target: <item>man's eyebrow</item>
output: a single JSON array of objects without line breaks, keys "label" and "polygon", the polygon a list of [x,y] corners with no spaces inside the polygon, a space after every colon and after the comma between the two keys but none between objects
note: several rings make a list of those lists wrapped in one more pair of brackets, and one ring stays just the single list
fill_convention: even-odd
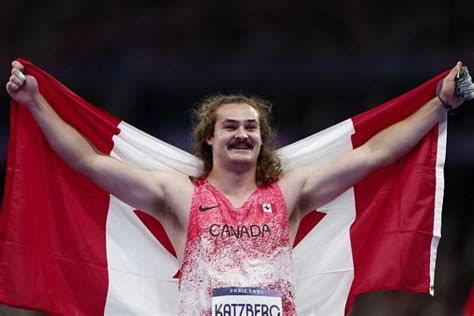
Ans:
[{"label": "man's eyebrow", "polygon": [[[222,124],[227,123],[238,123],[239,121],[240,120],[230,119],[225,119],[222,123]],[[243,121],[246,123],[254,123],[258,124],[258,121],[255,119],[248,119]]]}]

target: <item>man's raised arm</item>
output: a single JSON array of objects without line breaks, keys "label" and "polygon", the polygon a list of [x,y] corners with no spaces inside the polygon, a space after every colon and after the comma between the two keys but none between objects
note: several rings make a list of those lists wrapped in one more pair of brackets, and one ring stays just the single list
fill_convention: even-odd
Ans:
[{"label": "man's raised arm", "polygon": [[99,186],[134,207],[156,215],[157,206],[162,205],[165,201],[167,183],[179,182],[180,175],[174,173],[144,170],[132,166],[102,153],[82,135],[75,129],[62,120],[39,91],[37,81],[33,76],[25,75],[23,65],[15,60],[12,64],[12,74],[6,86],[7,90],[11,97],[28,108],[39,125],[47,140],[56,153],[70,166],[90,179]]},{"label": "man's raised arm", "polygon": [[373,171],[395,161],[412,149],[435,124],[446,118],[446,110],[442,103],[447,103],[456,109],[463,101],[456,93],[456,74],[462,69],[460,61],[440,83],[438,95],[429,101],[413,114],[407,118],[385,129],[374,136],[363,145],[342,155],[338,158],[330,162],[316,166],[303,167],[289,172],[282,178],[281,185],[288,198],[288,203],[291,208],[290,212],[297,210],[304,214],[332,200],[357,183]]}]

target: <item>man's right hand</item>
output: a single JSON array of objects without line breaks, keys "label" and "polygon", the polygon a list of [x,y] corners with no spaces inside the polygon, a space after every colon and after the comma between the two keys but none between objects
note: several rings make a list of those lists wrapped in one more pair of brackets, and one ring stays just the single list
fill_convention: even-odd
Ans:
[{"label": "man's right hand", "polygon": [[25,105],[30,106],[35,103],[35,99],[39,96],[39,92],[37,80],[32,76],[24,74],[25,70],[23,65],[17,61],[13,61],[11,65],[12,65],[11,77],[10,76],[9,80],[6,85],[6,89],[12,98],[18,102]]}]

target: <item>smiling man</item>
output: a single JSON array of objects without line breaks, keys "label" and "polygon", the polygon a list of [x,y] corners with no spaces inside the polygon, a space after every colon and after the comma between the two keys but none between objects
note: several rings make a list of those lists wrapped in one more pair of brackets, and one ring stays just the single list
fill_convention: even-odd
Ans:
[{"label": "smiling man", "polygon": [[457,108],[463,101],[455,92],[455,77],[462,67],[459,62],[440,83],[438,94],[411,116],[379,133],[364,144],[325,164],[304,167],[286,172],[282,171],[279,160],[270,148],[273,132],[270,126],[270,104],[260,99],[240,95],[216,96],[206,99],[195,111],[195,137],[199,156],[204,164],[202,176],[192,179],[179,173],[139,169],[102,153],[79,133],[60,118],[39,91],[36,78],[24,74],[24,66],[15,60],[12,64],[12,74],[6,87],[12,98],[28,107],[52,147],[70,166],[88,177],[99,186],[135,208],[145,211],[159,219],[171,240],[181,264],[180,297],[179,314],[188,315],[238,313],[242,311],[265,314],[282,312],[287,315],[295,315],[294,283],[292,279],[291,247],[300,219],[309,212],[335,198],[375,170],[394,161],[412,149],[434,125],[445,118],[446,108]]}]

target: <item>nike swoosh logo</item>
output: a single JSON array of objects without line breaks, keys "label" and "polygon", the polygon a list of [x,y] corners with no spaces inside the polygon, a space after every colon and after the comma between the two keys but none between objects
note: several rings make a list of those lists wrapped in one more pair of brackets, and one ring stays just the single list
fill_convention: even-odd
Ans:
[{"label": "nike swoosh logo", "polygon": [[199,206],[199,210],[200,212],[204,212],[211,209],[215,208],[219,206],[219,204],[215,205],[205,207],[201,205]]}]

